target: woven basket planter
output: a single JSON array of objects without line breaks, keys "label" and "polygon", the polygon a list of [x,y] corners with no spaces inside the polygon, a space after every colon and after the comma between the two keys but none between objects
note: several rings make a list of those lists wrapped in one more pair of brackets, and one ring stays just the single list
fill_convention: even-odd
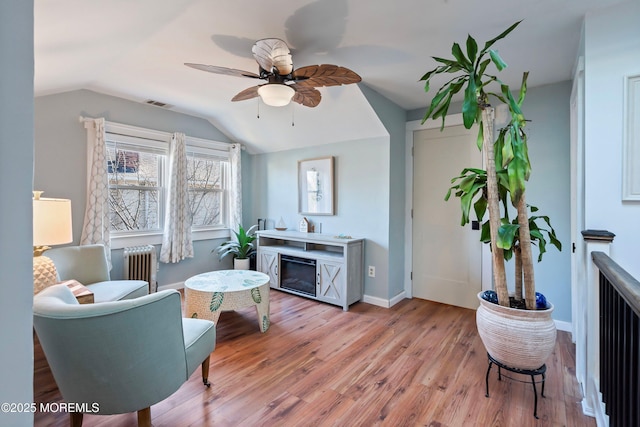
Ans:
[{"label": "woven basket planter", "polygon": [[548,302],[549,308],[542,310],[524,310],[505,307],[483,300],[481,291],[478,295],[480,303],[476,316],[477,328],[481,339],[488,353],[497,361],[507,366],[520,369],[533,370],[543,366],[553,350],[556,340],[556,327],[551,315],[554,308],[552,304]]}]

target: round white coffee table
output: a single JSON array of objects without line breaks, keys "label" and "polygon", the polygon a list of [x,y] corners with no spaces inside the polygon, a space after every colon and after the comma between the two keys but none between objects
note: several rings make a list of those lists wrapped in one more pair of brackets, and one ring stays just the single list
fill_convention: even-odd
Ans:
[{"label": "round white coffee table", "polygon": [[269,277],[265,274],[251,270],[221,270],[199,274],[190,278],[185,281],[185,312],[188,317],[210,320],[217,324],[221,312],[255,306],[261,332],[265,332],[269,327]]}]

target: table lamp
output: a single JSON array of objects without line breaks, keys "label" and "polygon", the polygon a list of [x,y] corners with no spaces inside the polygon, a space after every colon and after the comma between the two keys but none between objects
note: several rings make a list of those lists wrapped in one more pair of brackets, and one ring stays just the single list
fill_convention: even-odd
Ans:
[{"label": "table lamp", "polygon": [[33,204],[33,239],[34,253],[33,264],[34,294],[57,282],[57,272],[53,261],[42,254],[51,247],[47,245],[58,245],[72,242],[72,224],[71,203],[69,199],[40,198],[42,191],[34,191]]}]

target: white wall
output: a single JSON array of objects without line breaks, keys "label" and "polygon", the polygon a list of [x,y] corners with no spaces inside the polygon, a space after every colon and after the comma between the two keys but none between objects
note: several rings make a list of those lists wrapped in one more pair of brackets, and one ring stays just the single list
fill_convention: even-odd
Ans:
[{"label": "white wall", "polygon": [[629,1],[614,7],[588,14],[585,20],[585,136],[585,223],[587,229],[606,229],[616,234],[611,250],[611,257],[634,277],[640,278],[640,263],[637,258],[640,247],[640,202],[622,202],[622,182],[624,110],[623,84],[625,76],[640,73],[640,1]]},{"label": "white wall", "polygon": [[[0,295],[0,403],[28,403],[33,401],[33,362],[32,311],[33,281],[32,274],[32,204],[31,199],[33,164],[33,1],[27,0],[0,1],[0,105]],[[33,423],[33,414],[27,412],[11,413],[0,411],[0,426],[25,426]]]}]

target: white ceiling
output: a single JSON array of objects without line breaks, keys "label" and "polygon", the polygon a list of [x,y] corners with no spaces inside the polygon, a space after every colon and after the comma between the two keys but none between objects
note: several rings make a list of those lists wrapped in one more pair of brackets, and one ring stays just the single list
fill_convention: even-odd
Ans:
[{"label": "white ceiling", "polygon": [[468,32],[481,42],[494,37],[517,20],[525,20],[510,36],[495,46],[510,67],[500,75],[508,84],[518,85],[522,71],[530,70],[529,86],[536,86],[570,79],[579,41],[582,18],[588,10],[609,6],[622,0],[397,0],[242,0],[224,1],[202,0],[54,0],[35,0],[35,94],[39,96],[83,88],[140,102],[151,99],[173,105],[173,110],[206,118],[231,139],[245,144],[254,152],[267,152],[325,143],[383,136],[386,132],[356,85],[321,88],[322,101],[317,108],[309,108],[298,105],[278,108],[261,105],[259,120],[257,99],[231,103],[233,95],[256,83],[251,79],[207,73],[184,66],[185,62],[202,63],[257,72],[257,65],[250,53],[252,44],[260,38],[282,38],[291,48],[295,68],[307,65],[329,63],[345,66],[361,75],[363,83],[407,110],[425,107],[431,99],[418,79],[436,64],[430,56],[449,57],[452,41],[464,42]]}]

